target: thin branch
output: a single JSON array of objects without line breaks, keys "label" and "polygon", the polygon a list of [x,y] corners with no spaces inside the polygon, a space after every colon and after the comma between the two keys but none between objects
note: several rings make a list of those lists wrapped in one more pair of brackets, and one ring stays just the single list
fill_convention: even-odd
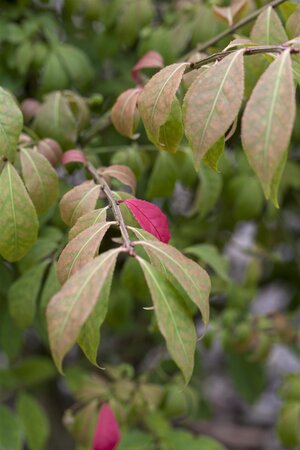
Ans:
[{"label": "thin branch", "polygon": [[230,54],[235,52],[239,50],[243,50],[245,56],[246,55],[262,54],[271,53],[281,53],[286,50],[290,50],[290,54],[300,54],[300,49],[291,46],[285,45],[276,45],[278,46],[270,45],[263,46],[252,46],[241,49],[232,49],[225,51],[215,53],[203,59],[188,65],[184,73],[188,73],[201,67],[209,63],[220,60],[224,58]]},{"label": "thin branch", "polygon": [[206,50],[210,47],[214,45],[219,41],[233,33],[238,29],[247,24],[251,21],[255,19],[263,10],[270,6],[275,7],[281,4],[287,0],[273,0],[273,1],[254,11],[247,16],[231,26],[225,30],[204,43],[200,44],[194,49],[185,55],[183,59],[189,58],[193,53],[198,52],[202,52]]},{"label": "thin branch", "polygon": [[107,198],[108,202],[111,207],[116,220],[120,230],[124,243],[124,247],[127,251],[129,255],[134,256],[136,255],[133,249],[132,243],[129,236],[128,231],[121,212],[118,202],[114,199],[113,194],[108,184],[105,179],[90,162],[87,162],[86,167],[96,184],[98,184],[101,188]]}]

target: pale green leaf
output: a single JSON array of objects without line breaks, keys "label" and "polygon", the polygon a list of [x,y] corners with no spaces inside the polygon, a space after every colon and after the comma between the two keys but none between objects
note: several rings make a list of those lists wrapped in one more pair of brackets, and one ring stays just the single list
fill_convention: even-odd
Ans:
[{"label": "pale green leaf", "polygon": [[44,410],[41,406],[35,399],[35,398],[27,394],[23,393],[18,397],[17,404],[17,410],[19,418],[22,424],[29,450],[44,450],[46,445],[47,439],[49,435],[49,425],[47,417]]},{"label": "pale green leaf", "polygon": [[285,151],[288,147],[293,127],[295,116],[295,88],[293,78],[290,55],[288,50],[280,55],[267,69],[259,80],[253,91],[245,109],[242,121],[242,141],[244,150],[252,167],[259,179],[263,188],[266,198],[270,198],[271,184],[274,176]]},{"label": "pale green leaf", "polygon": [[186,248],[185,251],[187,253],[195,256],[203,262],[208,265],[224,280],[228,282],[229,281],[228,270],[228,261],[219,253],[218,249],[214,245],[208,244],[199,244]]},{"label": "pale green leaf", "polygon": [[15,168],[8,162],[4,168],[0,176],[0,190],[1,194],[0,201],[0,227],[1,231],[0,238],[0,254],[6,259],[10,261],[17,261],[23,257],[34,243],[37,237],[38,225],[38,221],[35,209],[22,181]]},{"label": "pale green leaf", "polygon": [[45,270],[49,262],[46,261],[29,269],[13,283],[8,292],[9,309],[11,317],[12,317],[17,325],[21,328],[25,328],[32,324],[35,316],[37,298],[40,288]]},{"label": "pale green leaf", "polygon": [[22,148],[20,154],[22,173],[25,185],[38,214],[44,214],[55,202],[58,195],[58,177],[56,172],[46,158],[35,150],[27,148]]},{"label": "pale green leaf", "polygon": [[190,381],[194,366],[194,356],[197,338],[195,328],[192,320],[184,306],[179,294],[172,286],[164,276],[152,266],[140,257],[137,258],[143,270],[151,295],[154,307],[155,314],[159,328],[166,341],[167,346],[169,353],[183,373],[186,383]]},{"label": "pale green leaf", "polygon": [[184,115],[185,133],[191,145],[193,151],[196,166],[199,167],[201,161],[212,146],[223,136],[235,119],[239,111],[243,99],[244,83],[243,50],[239,50],[226,57],[220,62],[212,66],[203,73],[199,75],[188,90],[184,99]]},{"label": "pale green leaf", "polygon": [[107,231],[114,222],[100,222],[88,228],[80,233],[73,239],[69,242],[60,255],[57,265],[57,272],[60,283],[63,284],[71,276],[94,258]]},{"label": "pale green leaf", "polygon": [[62,288],[50,301],[47,308],[47,318],[49,339],[51,351],[56,365],[60,372],[62,372],[62,362],[63,358],[68,351],[77,340],[81,329],[95,307],[101,291],[109,275],[111,270],[114,266],[118,255],[124,249],[118,248],[104,253],[100,255],[77,272],[66,282]]},{"label": "pale green leaf", "polygon": [[23,125],[23,116],[12,95],[0,87],[0,155],[8,159],[9,161],[14,162],[15,158],[18,141]]},{"label": "pale green leaf", "polygon": [[256,21],[251,31],[250,37],[252,42],[256,44],[270,45],[275,44],[281,44],[285,43],[288,39],[287,35],[279,17],[274,9],[270,6],[261,12]]}]

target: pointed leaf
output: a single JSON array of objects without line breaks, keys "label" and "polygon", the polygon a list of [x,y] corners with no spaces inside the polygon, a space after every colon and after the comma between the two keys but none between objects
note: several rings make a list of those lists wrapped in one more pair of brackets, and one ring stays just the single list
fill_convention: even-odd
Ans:
[{"label": "pointed leaf", "polygon": [[98,300],[92,312],[84,324],[82,328],[77,342],[86,356],[93,365],[98,366],[97,361],[98,350],[100,341],[100,328],[104,321],[107,314],[109,298],[113,274],[113,267],[112,267],[108,276],[102,289]]},{"label": "pointed leaf", "polygon": [[147,68],[162,68],[164,65],[163,59],[162,57],[158,52],[154,51],[149,51],[138,61],[132,69],[132,72],[131,72],[133,80],[138,84],[143,83],[143,80],[140,74],[141,70]]},{"label": "pointed leaf", "polygon": [[100,410],[98,418],[95,432],[93,442],[93,450],[115,450],[121,438],[121,435],[119,426],[112,410],[109,404],[103,404]]},{"label": "pointed leaf", "polygon": [[12,95],[0,87],[0,155],[8,159],[9,161],[14,162],[15,158],[18,141],[22,130],[23,124],[23,116],[21,111],[17,105]]},{"label": "pointed leaf", "polygon": [[138,105],[140,114],[147,132],[154,142],[159,142],[160,132],[160,128],[168,119],[172,109],[172,105],[181,81],[182,77],[188,63],[177,63],[166,67],[153,76],[146,85],[139,98]]},{"label": "pointed leaf", "polygon": [[184,307],[179,294],[173,287],[169,281],[157,270],[143,259],[138,256],[138,260],[143,270],[151,295],[158,326],[166,341],[167,347],[170,354],[182,372],[184,376],[186,383],[190,380],[194,366],[194,356],[197,337],[193,321]]},{"label": "pointed leaf", "polygon": [[115,178],[122,183],[130,187],[133,193],[135,193],[136,187],[136,179],[134,174],[130,168],[124,165],[112,165],[101,169],[100,171],[102,175],[106,175]]},{"label": "pointed leaf", "polygon": [[159,136],[159,141],[153,143],[160,149],[172,153],[176,152],[181,141],[183,136],[183,128],[182,113],[181,106],[179,101],[176,96],[172,104],[171,111],[168,117],[166,122],[161,126]]},{"label": "pointed leaf", "polygon": [[32,324],[35,316],[36,308],[36,303],[45,270],[49,262],[45,261],[37,266],[33,267],[27,271],[13,283],[8,292],[9,309],[11,317],[12,317],[17,325],[21,328],[25,328]]},{"label": "pointed leaf", "polygon": [[62,219],[67,225],[72,226],[74,225],[78,218],[95,209],[96,203],[99,196],[100,190],[100,186],[95,184],[93,181],[87,181],[78,186],[75,187],[65,194],[60,202],[60,210]]},{"label": "pointed leaf", "polygon": [[136,118],[138,113],[137,108],[137,104],[138,98],[142,90],[141,88],[133,88],[127,90],[120,95],[117,100],[113,107],[111,116],[113,124],[116,129],[120,134],[130,138],[134,138],[135,130]]},{"label": "pointed leaf", "polygon": [[123,249],[119,248],[102,254],[86,265],[81,270],[77,272],[66,282],[62,288],[50,301],[47,308],[47,319],[50,347],[54,360],[59,371],[62,372],[62,361],[65,355],[77,340],[81,329],[96,305],[98,297],[111,270],[114,266],[118,255]]},{"label": "pointed leaf", "polygon": [[40,404],[36,401],[34,397],[30,396],[24,393],[19,396],[17,402],[17,411],[23,427],[25,434],[27,443],[30,450],[44,450],[45,448],[47,439],[49,435],[49,425],[47,417],[43,409]]},{"label": "pointed leaf", "polygon": [[209,304],[208,299],[211,285],[209,277],[205,270],[201,268],[198,264],[185,256],[175,248],[155,240],[147,241],[137,241],[135,245],[141,245],[150,256],[152,264],[154,264],[157,269],[163,270],[166,275],[166,270],[171,282],[175,278],[185,291],[193,302],[199,309],[202,315],[204,324],[207,324],[209,319]]},{"label": "pointed leaf", "polygon": [[112,222],[101,222],[103,223],[98,223],[84,230],[68,243],[60,255],[57,265],[57,272],[60,283],[63,284],[68,278],[85,265],[92,260],[93,260],[104,236],[110,226],[111,226]]},{"label": "pointed leaf", "polygon": [[186,135],[192,147],[196,164],[198,167],[202,159],[208,151],[225,133],[236,117],[239,111],[243,96],[244,84],[243,51],[240,50],[226,57],[220,62],[212,66],[208,69],[195,80],[187,92],[184,101],[184,118]]},{"label": "pointed leaf", "polygon": [[279,188],[282,177],[285,167],[288,156],[288,152],[286,151],[285,151],[281,160],[278,166],[274,175],[271,183],[270,198],[276,208],[279,208],[278,195]]},{"label": "pointed leaf", "polygon": [[257,44],[269,45],[274,44],[282,44],[288,40],[288,38],[280,19],[275,10],[270,6],[261,12],[256,21],[253,27],[250,35],[251,41]]},{"label": "pointed leaf", "polygon": [[38,225],[38,221],[35,209],[22,181],[15,168],[8,162],[4,168],[0,176],[0,190],[1,194],[0,201],[0,227],[1,231],[0,236],[0,254],[9,261],[17,261],[23,257],[34,243],[37,237]]},{"label": "pointed leaf", "polygon": [[55,202],[58,195],[58,177],[56,172],[46,158],[35,150],[27,148],[22,148],[20,154],[22,173],[25,185],[38,214],[44,214]]},{"label": "pointed leaf", "polygon": [[134,198],[135,199],[127,199],[122,201],[128,207],[139,224],[142,228],[157,237],[160,241],[165,242],[169,242],[170,238],[170,233],[169,233],[167,217],[163,214],[159,207],[149,202],[142,200]]},{"label": "pointed leaf", "polygon": [[261,77],[254,89],[245,109],[242,121],[242,141],[245,152],[252,167],[261,182],[264,191],[267,198],[269,199],[272,180],[279,165],[284,153],[288,147],[292,131],[295,114],[295,88],[293,78],[290,55],[288,50],[280,55],[267,69]]},{"label": "pointed leaf", "polygon": [[107,211],[108,207],[104,207],[104,208],[97,209],[89,212],[80,217],[76,222],[69,232],[69,241],[73,239],[80,233],[90,227],[98,223],[106,222],[107,215]]}]

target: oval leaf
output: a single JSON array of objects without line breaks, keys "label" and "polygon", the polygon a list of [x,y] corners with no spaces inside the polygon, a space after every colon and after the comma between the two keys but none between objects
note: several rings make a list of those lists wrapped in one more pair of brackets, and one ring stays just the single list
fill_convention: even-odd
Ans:
[{"label": "oval leaf", "polygon": [[158,239],[163,242],[169,242],[170,238],[170,233],[168,227],[168,223],[167,218],[162,212],[159,207],[147,201],[133,198],[135,199],[128,199],[121,201],[126,204],[141,227],[145,230],[152,234]]},{"label": "oval leaf", "polygon": [[134,89],[129,89],[122,93],[118,98],[112,109],[111,117],[113,124],[116,129],[120,134],[130,138],[134,138],[136,117],[138,113],[137,108],[137,104],[138,98],[142,90],[141,88],[132,88]]},{"label": "oval leaf", "polygon": [[107,214],[107,209],[110,207],[106,207],[94,210],[80,217],[76,222],[69,232],[69,240],[71,240],[75,238],[78,234],[97,223],[106,222]]},{"label": "oval leaf", "polygon": [[0,176],[0,190],[1,194],[0,199],[0,227],[1,231],[0,236],[0,254],[9,261],[16,261],[20,259],[25,255],[36,240],[38,229],[38,221],[35,209],[22,181],[15,168],[8,162],[4,168]]},{"label": "oval leaf", "polygon": [[77,272],[66,282],[62,288],[50,301],[47,308],[47,318],[49,339],[51,351],[56,365],[59,371],[62,372],[62,361],[65,355],[77,340],[81,329],[96,305],[101,290],[115,264],[118,254],[123,250],[119,248],[102,254],[86,265],[81,270]]},{"label": "oval leaf", "polygon": [[287,41],[288,38],[280,19],[274,9],[270,5],[259,15],[251,31],[250,37],[252,42],[259,44],[269,45],[276,44],[281,44]]},{"label": "oval leaf", "polygon": [[145,127],[150,139],[154,142],[159,142],[160,130],[161,126],[167,121],[172,109],[172,105],[183,76],[183,75],[188,63],[177,63],[166,67],[153,76],[146,85],[139,98],[138,105],[139,111]]},{"label": "oval leaf", "polygon": [[130,168],[126,166],[120,165],[111,165],[111,166],[103,168],[100,169],[100,174],[105,175],[115,178],[122,183],[130,187],[133,193],[135,193],[136,187],[136,179],[134,174]]},{"label": "oval leaf", "polygon": [[46,158],[35,150],[27,148],[22,148],[20,154],[22,173],[25,185],[38,214],[44,214],[55,202],[58,195],[58,177],[56,172]]},{"label": "oval leaf", "polygon": [[158,52],[154,51],[149,51],[136,63],[131,72],[133,80],[138,84],[142,84],[143,80],[140,74],[141,70],[147,68],[162,68],[164,65],[163,59],[162,57]]},{"label": "oval leaf", "polygon": [[169,353],[182,372],[187,384],[190,379],[193,371],[194,363],[194,356],[197,337],[193,321],[184,307],[179,294],[173,287],[169,281],[158,271],[143,259],[139,257],[137,257],[143,271],[150,291],[158,326],[165,339]]},{"label": "oval leaf", "polygon": [[115,450],[121,438],[120,429],[113,412],[109,404],[103,404],[100,410],[98,418],[95,432],[93,442],[93,450]]},{"label": "oval leaf", "polygon": [[102,222],[94,225],[83,231],[68,243],[60,255],[57,265],[57,272],[60,283],[63,284],[68,278],[94,258],[104,236],[110,226],[114,222]]},{"label": "oval leaf", "polygon": [[[142,245],[146,251],[155,267],[165,273],[167,269],[167,275],[171,281],[177,280],[193,302],[199,309],[202,315],[204,324],[207,324],[209,319],[209,302],[208,302],[211,285],[209,277],[206,271],[193,261],[185,256],[175,248],[169,245],[164,244],[156,240],[142,240],[135,243],[135,245]],[[147,235],[142,232],[143,239],[147,239]],[[130,228],[138,236],[135,231],[134,228]]]},{"label": "oval leaf", "polygon": [[95,184],[93,181],[87,181],[78,186],[75,187],[68,192],[64,195],[60,202],[60,210],[62,219],[67,225],[72,226],[74,225],[78,218],[91,211],[95,209],[96,203],[99,196],[100,190],[100,186]]},{"label": "oval leaf", "polygon": [[271,183],[285,151],[288,147],[295,116],[295,90],[290,55],[288,50],[281,54],[267,69],[261,77],[255,87],[245,109],[242,121],[242,141],[245,152],[252,167],[261,183],[267,199],[270,195]]},{"label": "oval leaf", "polygon": [[23,116],[21,111],[17,105],[12,95],[7,92],[4,89],[0,88],[0,156],[3,156],[9,160],[14,163],[18,141],[22,130],[23,124]]},{"label": "oval leaf", "polygon": [[243,50],[234,53],[226,57],[220,62],[212,66],[203,73],[193,82],[186,95],[184,101],[184,114],[185,132],[193,150],[196,165],[199,166],[202,159],[208,151],[224,134],[233,122],[239,111],[243,97],[244,83],[243,56]]}]

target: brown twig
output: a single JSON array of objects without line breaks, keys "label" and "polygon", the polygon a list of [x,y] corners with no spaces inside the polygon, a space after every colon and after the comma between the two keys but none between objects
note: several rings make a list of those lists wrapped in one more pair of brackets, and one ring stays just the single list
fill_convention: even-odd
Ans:
[{"label": "brown twig", "polygon": [[96,184],[98,184],[102,190],[106,197],[112,209],[115,218],[120,229],[120,232],[124,243],[124,247],[130,256],[135,256],[135,253],[133,249],[132,243],[129,236],[128,231],[121,212],[118,202],[114,199],[113,194],[108,184],[105,179],[97,170],[92,164],[89,160],[86,164],[86,169],[88,170]]},{"label": "brown twig", "polygon": [[243,50],[244,55],[264,54],[269,53],[281,53],[286,50],[290,50],[290,53],[295,54],[300,54],[300,49],[291,46],[285,45],[266,45],[264,46],[252,46],[240,49],[232,49],[220,52],[215,53],[211,55],[196,62],[189,64],[186,69],[184,73],[188,73],[201,67],[209,63],[220,60],[224,58],[230,54],[240,50]]},{"label": "brown twig", "polygon": [[222,39],[228,36],[233,33],[238,29],[247,24],[251,21],[255,19],[264,9],[270,6],[275,7],[283,3],[286,0],[273,0],[273,1],[254,11],[247,16],[220,33],[209,40],[199,45],[191,51],[185,55],[183,59],[189,58],[193,53],[198,52],[202,52],[206,50],[217,43]]}]

